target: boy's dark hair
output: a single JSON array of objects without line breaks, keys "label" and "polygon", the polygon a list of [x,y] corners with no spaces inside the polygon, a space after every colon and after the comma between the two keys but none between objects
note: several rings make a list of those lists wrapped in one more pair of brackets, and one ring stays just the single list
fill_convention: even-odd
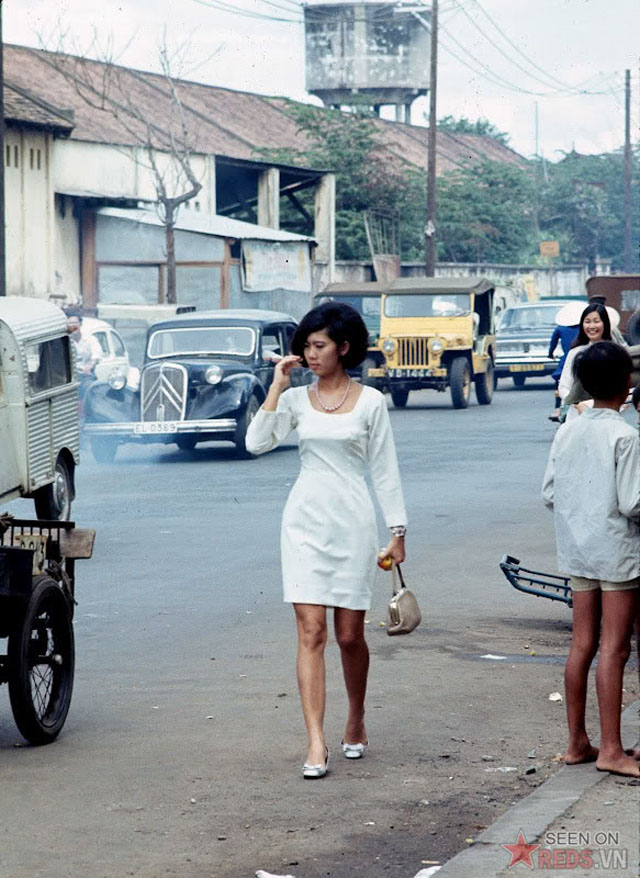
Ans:
[{"label": "boy's dark hair", "polygon": [[629,377],[633,369],[633,364],[630,356],[624,348],[610,341],[602,341],[588,346],[579,358],[576,368],[576,376],[593,399],[609,401],[627,392]]},{"label": "boy's dark hair", "polygon": [[632,404],[636,410],[640,408],[640,384],[638,384],[633,391],[632,396]]},{"label": "boy's dark hair", "polygon": [[304,349],[308,336],[313,332],[325,331],[339,348],[346,340],[349,344],[349,349],[341,359],[344,369],[353,369],[363,361],[366,355],[369,341],[368,331],[359,313],[352,306],[338,302],[326,302],[314,308],[303,317],[292,339],[291,346],[292,353],[303,358],[303,365],[307,365],[304,356]]}]

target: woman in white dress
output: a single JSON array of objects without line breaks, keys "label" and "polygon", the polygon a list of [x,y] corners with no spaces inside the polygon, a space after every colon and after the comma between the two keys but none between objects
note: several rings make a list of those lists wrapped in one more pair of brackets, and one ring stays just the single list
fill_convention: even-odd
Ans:
[{"label": "woman in white dress", "polygon": [[[258,455],[279,445],[294,428],[298,431],[301,471],[284,508],[281,541],[284,600],[294,605],[298,636],[297,675],[308,739],[307,758],[302,771],[306,779],[326,776],[329,752],[324,736],[325,686],[324,652],[327,639],[327,607],[334,608],[335,635],[340,649],[349,705],[348,717],[341,746],[345,758],[362,758],[368,743],[364,719],[364,705],[370,656],[364,634],[364,617],[371,604],[371,589],[376,569],[378,544],[375,511],[365,480],[367,466],[386,524],[392,533],[383,553],[397,563],[404,561],[405,509],[390,421],[384,396],[373,388],[352,381],[345,370],[356,367],[365,358],[369,335],[359,314],[347,304],[330,302],[313,309],[303,318],[292,341],[292,352],[276,365],[273,382],[264,403],[250,425],[246,441],[248,451]],[[291,367],[308,364],[317,379],[313,386],[288,389]]]},{"label": "woman in white dress", "polygon": [[[586,349],[588,345],[605,340],[611,340],[611,325],[609,315],[605,306],[600,303],[593,302],[588,305],[582,313],[579,323],[579,332],[566,357],[558,385],[558,391],[562,404],[573,387],[576,360]],[[575,418],[587,407],[592,407],[593,400],[587,400],[569,407],[566,420],[570,421]]]}]

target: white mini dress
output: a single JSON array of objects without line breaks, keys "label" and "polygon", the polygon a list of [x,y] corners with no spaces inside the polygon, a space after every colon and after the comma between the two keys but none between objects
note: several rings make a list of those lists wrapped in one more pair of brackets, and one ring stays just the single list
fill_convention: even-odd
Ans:
[{"label": "white mini dress", "polygon": [[374,388],[364,385],[353,410],[343,414],[330,414],[313,409],[307,387],[292,388],[281,394],[276,412],[259,411],[248,428],[246,447],[252,454],[262,454],[278,446],[294,428],[298,431],[301,470],[287,500],[282,519],[281,544],[284,602],[313,604],[359,610],[370,609],[372,587],[376,570],[378,543],[375,511],[365,478],[368,469],[387,526],[406,525],[406,514],[390,420],[384,396]]}]

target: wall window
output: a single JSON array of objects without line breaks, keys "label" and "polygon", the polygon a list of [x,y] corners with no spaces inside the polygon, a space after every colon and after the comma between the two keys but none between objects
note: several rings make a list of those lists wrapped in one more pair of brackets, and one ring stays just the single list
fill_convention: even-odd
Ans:
[{"label": "wall window", "polygon": [[11,164],[11,149],[10,145],[6,145],[6,155],[5,162],[6,166],[10,166]]},{"label": "wall window", "polygon": [[37,169],[40,170],[41,168],[41,150],[37,149],[36,153],[36,157]]},{"label": "wall window", "polygon": [[19,156],[18,147],[16,144],[14,147],[14,167],[19,167]]},{"label": "wall window", "polygon": [[70,383],[72,379],[69,338],[65,336],[37,344],[29,345],[26,349],[29,388],[33,394],[40,393]]},{"label": "wall window", "polygon": [[30,147],[30,169],[33,170],[34,168],[34,149]]}]

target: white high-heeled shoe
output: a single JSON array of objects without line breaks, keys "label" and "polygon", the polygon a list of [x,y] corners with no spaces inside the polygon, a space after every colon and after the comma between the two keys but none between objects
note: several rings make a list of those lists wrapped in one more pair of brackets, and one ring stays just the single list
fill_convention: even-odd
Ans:
[{"label": "white high-heeled shoe", "polygon": [[368,746],[368,741],[363,743],[345,743],[343,739],[341,743],[342,751],[345,758],[350,759],[359,759],[363,757]]},{"label": "white high-heeled shoe", "polygon": [[318,779],[326,776],[328,771],[329,759],[329,748],[326,746],[326,756],[324,764],[312,764],[304,763],[302,770],[302,774],[305,779]]}]

